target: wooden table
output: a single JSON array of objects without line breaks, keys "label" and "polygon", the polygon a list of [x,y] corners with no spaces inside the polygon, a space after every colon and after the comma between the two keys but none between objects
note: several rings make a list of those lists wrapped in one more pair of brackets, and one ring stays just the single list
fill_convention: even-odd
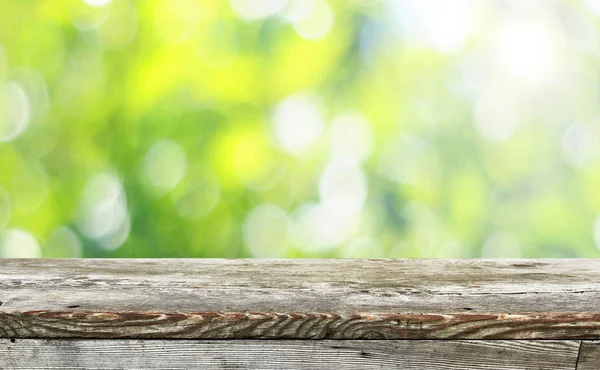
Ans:
[{"label": "wooden table", "polygon": [[600,260],[570,260],[548,259],[524,260],[274,260],[216,259],[28,260],[0,259],[0,369],[149,368],[163,369],[298,368],[321,369],[383,368],[428,369],[600,369],[600,315]]}]

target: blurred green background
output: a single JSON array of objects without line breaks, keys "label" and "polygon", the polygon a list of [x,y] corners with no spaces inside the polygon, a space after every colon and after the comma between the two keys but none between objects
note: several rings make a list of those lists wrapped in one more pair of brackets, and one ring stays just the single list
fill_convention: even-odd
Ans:
[{"label": "blurred green background", "polygon": [[337,0],[166,0],[162,1],[102,0],[2,0],[0,7],[0,257],[600,257],[600,0]]}]

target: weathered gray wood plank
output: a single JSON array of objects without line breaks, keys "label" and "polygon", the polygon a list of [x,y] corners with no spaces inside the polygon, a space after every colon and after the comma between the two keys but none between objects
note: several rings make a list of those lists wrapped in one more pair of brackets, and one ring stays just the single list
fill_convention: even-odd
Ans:
[{"label": "weathered gray wood plank", "polygon": [[598,370],[600,367],[600,341],[582,341],[581,347],[578,358],[577,370]]},{"label": "weathered gray wood plank", "polygon": [[81,337],[92,338],[217,338],[376,339],[600,339],[600,260],[242,260],[132,260],[89,260],[0,260],[0,337],[41,338]]},{"label": "weathered gray wood plank", "polygon": [[579,345],[579,341],[350,341],[240,340],[236,341],[160,340],[52,340],[18,339],[12,342],[7,339],[0,339],[0,368],[5,369],[212,369],[376,369],[382,368],[447,370],[482,369],[537,369],[552,370],[575,369]]}]

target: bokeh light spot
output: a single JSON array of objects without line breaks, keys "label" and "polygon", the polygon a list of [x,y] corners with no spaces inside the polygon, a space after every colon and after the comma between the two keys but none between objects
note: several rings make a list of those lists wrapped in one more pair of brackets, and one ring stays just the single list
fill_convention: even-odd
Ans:
[{"label": "bokeh light spot", "polygon": [[474,109],[474,123],[478,132],[483,139],[493,142],[500,142],[505,141],[511,138],[517,129],[518,123],[518,115],[515,102],[513,102],[494,87],[480,94],[476,99]]},{"label": "bokeh light spot", "polygon": [[537,84],[547,83],[558,71],[558,62],[560,56],[556,46],[557,38],[552,35],[547,25],[535,19],[514,19],[510,21],[499,31],[497,43],[496,57],[502,71],[508,76],[517,80]]},{"label": "bokeh light spot", "polygon": [[21,85],[15,82],[0,83],[0,142],[5,142],[13,140],[20,136],[28,126],[30,118],[30,106],[28,97]]},{"label": "bokeh light spot", "polygon": [[136,36],[138,29],[138,16],[135,8],[130,1],[119,1],[112,6],[108,18],[100,25],[99,30],[103,42],[106,48],[114,50],[118,50],[123,49],[130,45]]},{"label": "bokeh light spot", "polygon": [[362,207],[367,197],[368,185],[364,172],[359,167],[343,165],[342,163],[334,161],[328,165],[321,175],[319,182],[319,193],[321,202],[334,209],[339,210],[339,214],[358,212]]},{"label": "bokeh light spot", "polygon": [[282,148],[291,153],[296,154],[300,154],[311,146],[316,139],[321,135],[323,128],[323,121],[320,110],[318,101],[314,96],[305,94],[299,94],[288,97],[282,101],[275,107],[272,118],[276,136]]},{"label": "bokeh light spot", "polygon": [[572,124],[565,131],[562,138],[562,150],[565,160],[572,165],[580,167],[586,165],[590,159],[594,156],[598,146],[598,140],[594,136],[594,131],[588,126],[577,124]]},{"label": "bokeh light spot", "polygon": [[[69,15],[71,23],[80,31],[85,32],[95,30],[105,22],[108,18],[110,16],[111,10],[109,6],[103,6],[109,4],[100,4],[96,6],[88,4],[84,2],[84,3],[69,8]],[[104,1],[102,0],[91,0],[94,1]]]},{"label": "bokeh light spot", "polygon": [[305,253],[324,253],[343,243],[356,234],[360,225],[361,218],[359,213],[345,212],[334,204],[330,203],[322,203],[318,204],[305,204],[300,206],[293,214],[293,220],[290,232],[290,238],[296,247]]},{"label": "bokeh light spot", "polygon": [[504,231],[499,231],[490,235],[485,241],[482,250],[481,258],[522,258],[522,245],[514,234]]},{"label": "bokeh light spot", "polygon": [[287,0],[230,0],[231,7],[235,14],[240,18],[247,21],[253,21],[262,19],[276,14],[282,10],[287,4]]},{"label": "bokeh light spot", "polygon": [[127,207],[125,193],[120,180],[114,174],[108,173],[98,173],[88,181],[81,200],[80,217],[78,220],[78,227],[81,232],[89,238],[97,241],[101,247],[110,250],[118,248],[126,239],[129,233],[130,223]]},{"label": "bokeh light spot", "polygon": [[27,231],[22,229],[8,229],[0,234],[0,258],[38,258],[42,257],[42,251],[36,238]]},{"label": "bokeh light spot", "polygon": [[128,213],[124,220],[119,224],[118,228],[111,233],[104,234],[98,238],[97,237],[97,241],[102,248],[106,250],[111,251],[117,249],[123,245],[129,237],[131,230],[131,219]]},{"label": "bokeh light spot", "polygon": [[453,53],[459,51],[477,28],[480,22],[480,8],[477,0],[389,0],[388,3],[397,19],[397,24],[404,38],[408,43],[425,46],[446,53]]},{"label": "bokeh light spot", "polygon": [[77,258],[82,256],[82,245],[79,238],[72,230],[67,227],[59,227],[53,231],[51,235],[48,238],[44,247],[44,257],[51,258]]},{"label": "bokeh light spot", "polygon": [[111,3],[112,0],[84,0],[85,3],[93,7],[99,7],[104,6],[110,3]]},{"label": "bokeh light spot", "polygon": [[184,151],[178,143],[168,139],[162,139],[153,145],[147,153],[144,159],[143,166],[144,173],[150,184],[163,192],[167,192],[173,189],[182,179],[186,173],[187,165],[187,159]]},{"label": "bokeh light spot", "polygon": [[597,17],[600,18],[600,0],[583,0],[583,4]]},{"label": "bokeh light spot", "polygon": [[329,133],[333,157],[338,161],[350,165],[359,163],[368,157],[372,148],[373,137],[370,123],[361,115],[357,113],[347,113],[337,117],[332,121],[331,128]]},{"label": "bokeh light spot", "polygon": [[158,32],[157,36],[169,43],[182,43],[189,39],[196,29],[200,21],[203,6],[200,2],[193,0],[163,0],[154,2],[155,9],[154,10],[156,18],[155,22],[155,26]]},{"label": "bokeh light spot", "polygon": [[288,20],[292,25],[295,31],[302,37],[309,40],[315,40],[327,35],[333,26],[335,18],[333,11],[327,1],[323,0],[292,0],[290,4],[284,12],[284,18]]},{"label": "bokeh light spot", "polygon": [[263,258],[268,257],[283,257],[287,251],[288,233],[288,218],[286,212],[277,205],[269,204],[262,204],[253,209],[247,216],[243,226],[244,241],[253,257]]}]

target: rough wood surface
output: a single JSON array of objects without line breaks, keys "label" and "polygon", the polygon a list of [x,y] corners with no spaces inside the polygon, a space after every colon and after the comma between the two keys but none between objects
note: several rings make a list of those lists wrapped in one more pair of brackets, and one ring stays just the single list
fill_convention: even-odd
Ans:
[{"label": "rough wood surface", "polygon": [[459,370],[494,369],[499,370],[516,369],[575,370],[579,345],[579,341],[347,341],[245,340],[233,341],[161,340],[52,340],[18,339],[11,343],[8,339],[0,339],[0,368],[7,369],[214,369],[377,369],[385,368],[404,369]]},{"label": "rough wood surface", "polygon": [[600,260],[242,260],[132,260],[88,260],[0,260],[0,337],[9,338],[269,338],[314,339],[600,339]]},{"label": "rough wood surface", "polygon": [[578,357],[577,370],[598,370],[600,367],[600,341],[585,341],[582,342]]}]

